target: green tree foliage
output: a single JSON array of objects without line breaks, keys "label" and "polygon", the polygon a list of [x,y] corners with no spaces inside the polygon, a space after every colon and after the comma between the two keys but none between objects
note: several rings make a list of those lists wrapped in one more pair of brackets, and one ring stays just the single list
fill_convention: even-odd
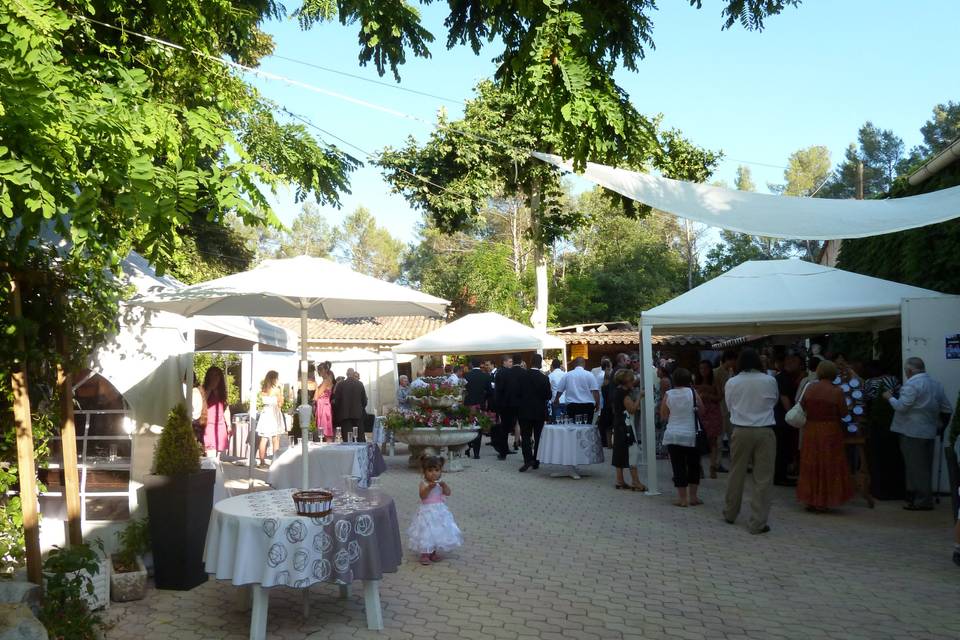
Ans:
[{"label": "green tree foliage", "polygon": [[227,394],[227,406],[235,408],[239,407],[241,394],[237,378],[241,370],[241,357],[236,354],[195,353],[193,358],[195,384],[202,384],[208,369],[213,366],[219,367],[224,373],[224,377]]},{"label": "green tree foliage", "polygon": [[[531,242],[535,267],[543,274],[537,289],[537,308],[547,311],[547,249],[582,225],[585,219],[578,209],[567,204],[558,171],[529,155],[529,149],[549,149],[556,140],[548,123],[539,111],[531,109],[519,94],[488,81],[477,86],[477,97],[467,103],[464,118],[450,123],[442,112],[435,130],[423,146],[411,138],[403,149],[383,149],[378,162],[394,189],[404,195],[412,205],[428,214],[431,225],[445,232],[476,230],[484,221],[492,196],[521,199],[530,212],[529,226],[523,233]],[[633,161],[646,167],[654,166],[670,177],[699,181],[709,176],[720,155],[697,148],[676,131],[659,131],[654,120],[647,126],[651,137],[638,140],[629,152]],[[625,212],[635,217],[645,212],[631,200],[619,199]]]},{"label": "green tree foliage", "polygon": [[960,102],[949,101],[944,104],[937,104],[932,111],[932,116],[920,129],[924,142],[920,145],[913,148],[907,157],[902,160],[898,168],[899,174],[909,174],[913,169],[917,168],[929,157],[943,150],[954,141],[960,138]]},{"label": "green tree foliage", "polygon": [[278,258],[296,257],[302,255],[317,257],[329,257],[333,251],[336,243],[336,235],[317,206],[311,202],[303,203],[301,210],[288,228],[279,232],[278,245],[273,255]]},{"label": "green tree foliage", "polygon": [[476,312],[492,311],[525,323],[529,320],[535,296],[529,241],[522,236],[529,213],[513,199],[495,198],[484,212],[483,219],[473,230],[443,233],[428,221],[421,225],[418,242],[407,251],[404,269],[407,280],[429,293],[450,300],[453,313],[458,316]]},{"label": "green tree foliage", "polygon": [[404,245],[385,229],[377,224],[376,220],[369,210],[361,206],[347,216],[335,234],[335,244],[342,259],[356,271],[381,279],[392,281],[399,279],[401,261]]},{"label": "green tree foliage", "polygon": [[818,194],[822,197],[837,198],[853,198],[857,196],[858,168],[859,163],[863,163],[863,198],[870,198],[887,192],[892,185],[897,173],[897,168],[903,156],[904,150],[903,141],[890,130],[881,130],[868,121],[858,131],[858,143],[850,145],[845,153],[844,159],[834,172],[833,176]]},{"label": "green tree foliage", "polygon": [[821,145],[814,145],[794,152],[789,158],[784,174],[785,183],[781,185],[768,185],[772,191],[785,195],[799,197],[809,197],[821,193],[817,190],[823,186],[826,179],[831,173],[831,164],[829,148]]},{"label": "green tree foliage", "polygon": [[[618,65],[632,71],[654,45],[652,14],[656,7],[654,0],[623,0],[604,2],[561,0],[494,2],[486,0],[460,0],[449,3],[450,11],[445,21],[447,48],[468,44],[477,54],[485,42],[502,43],[494,79],[506,89],[524,97],[524,108],[536,114],[550,135],[553,149],[581,166],[588,160],[607,163],[632,157],[644,159],[643,148],[649,146],[654,137],[648,123],[636,113],[625,92],[612,79]],[[381,76],[389,66],[396,78],[409,50],[417,56],[428,57],[434,36],[423,27],[415,3],[396,0],[373,2],[358,0],[306,0],[297,13],[302,27],[337,19],[343,24],[359,25],[360,64],[374,63]],[[767,17],[799,4],[799,0],[725,0],[721,11],[724,29],[739,23],[744,29],[761,30]],[[703,0],[688,0],[693,7],[700,8]]]},{"label": "green tree foliage", "polygon": [[[25,362],[34,407],[53,385],[57,362],[74,372],[116,326],[118,303],[125,292],[116,276],[123,257],[133,248],[141,250],[162,271],[178,263],[177,275],[190,282],[211,275],[205,269],[229,270],[234,246],[218,230],[229,213],[251,224],[276,224],[265,194],[282,184],[293,184],[297,197],[336,205],[357,162],[334,148],[317,143],[302,126],[276,121],[269,105],[255,89],[217,60],[254,64],[272,49],[272,41],[257,25],[282,13],[282,7],[270,0],[237,3],[224,0],[59,0],[15,0],[0,3],[0,217],[0,361],[0,430],[11,431],[10,371]],[[89,18],[185,45],[186,50],[176,50],[91,22]],[[9,312],[15,277],[20,286],[24,319],[15,322]],[[57,349],[59,334],[65,338],[66,350]],[[17,344],[22,337],[26,353]]]},{"label": "green tree foliage", "polygon": [[672,216],[652,215],[638,221],[623,214],[599,188],[580,195],[577,206],[590,222],[571,236],[572,250],[563,255],[563,267],[557,274],[556,296],[550,312],[554,321],[561,325],[581,322],[623,320],[638,322],[639,311],[662,303],[686,290],[686,263],[680,252],[670,244],[676,243],[677,225]]},{"label": "green tree foliage", "polygon": [[940,152],[953,142],[960,138],[960,102],[949,101],[945,104],[938,104],[933,109],[932,118],[923,125],[920,130],[924,140],[924,152],[929,155]]},{"label": "green tree foliage", "polygon": [[756,187],[753,181],[750,169],[744,165],[739,165],[736,170],[735,187],[738,190],[752,192],[756,191]]}]

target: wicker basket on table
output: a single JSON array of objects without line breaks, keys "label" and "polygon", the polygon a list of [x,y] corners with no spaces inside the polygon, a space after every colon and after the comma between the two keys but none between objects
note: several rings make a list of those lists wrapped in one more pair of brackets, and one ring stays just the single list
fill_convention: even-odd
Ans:
[{"label": "wicker basket on table", "polygon": [[320,489],[322,490],[307,490],[296,492],[292,496],[297,514],[302,516],[317,517],[322,517],[328,515],[332,512],[333,500],[333,493],[329,491]]}]

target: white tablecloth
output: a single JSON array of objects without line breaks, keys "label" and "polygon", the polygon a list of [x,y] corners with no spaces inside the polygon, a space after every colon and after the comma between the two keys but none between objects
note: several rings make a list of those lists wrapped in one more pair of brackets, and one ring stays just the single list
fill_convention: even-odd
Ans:
[{"label": "white tablecloth", "polygon": [[215,481],[213,495],[213,503],[215,504],[229,497],[225,484],[225,476],[221,464],[219,464],[213,459],[205,457],[201,459],[201,469],[211,469],[215,470]]},{"label": "white tablecloth", "polygon": [[[381,474],[385,465],[378,447],[372,443],[338,444],[308,442],[309,474],[311,488],[343,488],[343,476],[352,475],[360,478],[360,486],[365,487],[369,486],[369,478]],[[302,467],[301,463],[302,455],[300,444],[288,448],[275,458],[269,469],[268,483],[277,489],[300,488]]]},{"label": "white tablecloth", "polygon": [[549,424],[544,426],[539,446],[538,458],[541,464],[551,464],[571,466],[603,463],[604,459],[599,432],[596,426],[592,425],[560,424]]}]

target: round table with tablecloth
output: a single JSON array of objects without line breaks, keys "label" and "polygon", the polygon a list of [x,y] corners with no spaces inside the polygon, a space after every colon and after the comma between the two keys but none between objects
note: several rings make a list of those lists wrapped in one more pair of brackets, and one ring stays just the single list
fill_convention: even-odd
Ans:
[{"label": "round table with tablecloth", "polygon": [[595,425],[563,424],[546,424],[543,429],[538,448],[538,460],[541,464],[569,466],[570,471],[566,474],[576,478],[580,476],[577,466],[603,463],[604,457],[599,431]]},{"label": "round table with tablecloth", "polygon": [[[378,476],[386,470],[386,464],[379,447],[373,443],[308,443],[309,476],[311,486],[316,487],[339,488],[343,486],[343,476],[350,475],[358,477],[360,487],[368,487],[370,478]],[[267,482],[275,488],[300,488],[302,468],[302,449],[299,445],[288,448],[275,458],[270,467]]]},{"label": "round table with tablecloth", "polygon": [[218,579],[229,580],[235,585],[249,585],[253,588],[254,604],[251,622],[251,638],[263,638],[265,634],[269,587],[282,586],[305,589],[316,583],[327,582],[348,585],[357,579],[363,581],[368,623],[371,628],[383,628],[379,602],[379,582],[385,573],[397,572],[403,556],[398,520],[393,500],[381,491],[360,489],[350,493],[336,490],[332,513],[323,517],[297,516],[292,496],[294,488],[253,493],[226,499],[215,505],[209,524],[204,555],[206,571]]}]

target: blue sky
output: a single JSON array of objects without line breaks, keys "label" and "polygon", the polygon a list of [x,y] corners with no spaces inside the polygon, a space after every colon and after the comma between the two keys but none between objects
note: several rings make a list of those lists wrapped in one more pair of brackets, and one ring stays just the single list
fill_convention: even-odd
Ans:
[{"label": "blue sky", "polygon": [[[761,191],[767,182],[781,182],[786,159],[793,151],[816,143],[828,146],[835,165],[866,119],[903,137],[907,150],[921,141],[919,130],[936,103],[960,99],[960,68],[956,61],[956,25],[960,23],[960,3],[953,0],[846,0],[829,2],[810,0],[769,20],[763,33],[747,32],[738,27],[721,32],[720,0],[704,0],[703,10],[692,9],[686,0],[661,0],[661,9],[653,14],[655,47],[640,64],[637,72],[619,71],[616,77],[640,111],[651,115],[662,112],[666,126],[679,128],[696,144],[724,152],[725,159],[713,178],[732,184],[738,163],[748,164]],[[424,7],[424,24],[436,37],[430,60],[411,59],[401,68],[402,86],[451,98],[450,102],[398,91],[390,73],[380,79],[374,68],[358,66],[357,26],[320,25],[304,33],[292,19],[266,25],[276,42],[275,54],[347,72],[394,86],[384,87],[274,58],[264,59],[262,69],[408,114],[425,122],[395,116],[277,82],[251,78],[266,96],[368,152],[402,144],[409,135],[425,140],[438,109],[444,107],[455,117],[477,82],[493,73],[492,57],[500,50],[492,45],[476,56],[466,46],[447,51],[442,23],[446,2]],[[325,215],[333,225],[359,205],[365,205],[392,234],[410,243],[421,215],[409,208],[403,198],[392,194],[376,169],[368,165],[353,174],[352,193],[343,195],[343,209],[324,208]],[[274,203],[282,221],[290,222],[299,210],[290,192],[279,193]]]}]

